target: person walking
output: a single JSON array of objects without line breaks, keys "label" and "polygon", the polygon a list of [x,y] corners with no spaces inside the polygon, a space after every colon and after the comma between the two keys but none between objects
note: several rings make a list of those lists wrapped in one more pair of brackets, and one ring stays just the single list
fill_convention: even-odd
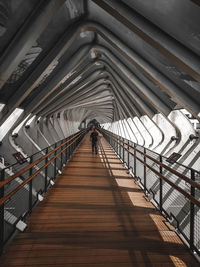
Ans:
[{"label": "person walking", "polygon": [[93,127],[92,133],[90,135],[90,139],[92,143],[92,153],[94,153],[94,150],[97,155],[98,151],[97,145],[98,139],[98,132],[95,127],[94,129]]}]

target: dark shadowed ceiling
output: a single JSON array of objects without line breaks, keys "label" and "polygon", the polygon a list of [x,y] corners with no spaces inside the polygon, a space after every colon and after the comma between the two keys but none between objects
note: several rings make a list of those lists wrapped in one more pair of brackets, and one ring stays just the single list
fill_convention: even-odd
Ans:
[{"label": "dark shadowed ceiling", "polygon": [[123,0],[119,1],[105,0],[40,0],[0,0],[0,103],[5,104],[0,115],[2,124],[16,108],[24,109],[24,117],[31,113],[38,116],[48,117],[56,113],[71,111],[78,119],[80,112],[82,119],[96,119],[100,122],[108,122],[130,117],[147,115],[151,118],[157,113],[161,113],[167,117],[173,109],[186,108],[195,118],[200,119],[200,5],[198,0]]}]

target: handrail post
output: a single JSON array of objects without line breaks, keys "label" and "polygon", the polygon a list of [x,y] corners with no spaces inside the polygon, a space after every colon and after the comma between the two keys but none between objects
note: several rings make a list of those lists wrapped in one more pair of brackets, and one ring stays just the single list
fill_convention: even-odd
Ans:
[{"label": "handrail post", "polygon": [[119,137],[119,147],[120,157],[121,159],[121,137]]},{"label": "handrail post", "polygon": [[146,162],[146,149],[144,146],[144,155],[145,153],[144,158],[144,188],[145,194],[147,190],[146,183],[146,164],[145,166]]},{"label": "handrail post", "polygon": [[[194,249],[194,225],[195,209],[194,204],[191,200],[190,203],[190,248],[192,252]],[[195,171],[193,170],[191,170],[191,180],[194,181],[195,181]],[[191,196],[194,197],[195,197],[195,186],[194,188],[191,184]]]},{"label": "handrail post", "polygon": [[[70,147],[72,147],[71,154],[72,156],[74,149],[74,147],[75,143],[73,138],[72,142],[72,146]],[[74,138],[74,135],[73,136]]]},{"label": "handrail post", "polygon": [[118,157],[120,154],[120,149],[119,140],[119,136],[117,136],[117,151]]},{"label": "handrail post", "polygon": [[[29,213],[31,213],[32,209],[32,187],[33,189],[32,183],[32,179],[29,183]],[[33,168],[31,167],[29,170],[29,178],[31,176],[33,172]],[[33,156],[31,156],[30,159],[30,165],[33,161]]]},{"label": "handrail post", "polygon": [[[134,148],[134,174],[135,178],[137,177],[136,166],[136,151]],[[134,142],[134,147],[135,149],[136,148],[136,144]]]},{"label": "handrail post", "polygon": [[[61,158],[61,169],[60,167],[61,171],[63,167],[63,151],[60,156]],[[61,145],[63,142],[64,141],[61,141]],[[62,151],[62,146],[61,149]]]},{"label": "handrail post", "polygon": [[76,140],[73,144],[73,146],[72,153],[73,153],[76,147]]},{"label": "handrail post", "polygon": [[73,143],[72,145],[73,140],[70,141],[69,152],[69,157],[71,157],[72,153],[72,147]]},{"label": "handrail post", "polygon": [[[71,156],[73,154],[74,148],[74,139],[73,140],[72,138],[71,151]],[[73,139],[74,137],[74,136],[73,134]]]},{"label": "handrail post", "polygon": [[[124,143],[123,145],[123,164],[124,162],[125,154],[124,147]],[[122,138],[123,144],[124,142],[124,138]]]},{"label": "handrail post", "polygon": [[[65,163],[66,165],[68,158],[68,148],[66,148],[65,151],[65,160],[66,158]],[[69,145],[67,144],[64,146],[67,147]],[[68,139],[67,137],[65,141],[69,140]]]},{"label": "handrail post", "polygon": [[130,166],[130,160],[129,147],[129,141],[128,139],[127,150],[128,148],[127,154],[128,152],[127,157],[127,159],[128,163],[127,161],[128,167],[129,170]]},{"label": "handrail post", "polygon": [[[54,180],[56,177],[56,157],[54,160]],[[54,153],[54,157],[57,153],[57,152],[56,150]],[[55,149],[57,146],[57,142],[55,145]]]},{"label": "handrail post", "polygon": [[[1,256],[3,252],[4,240],[4,205],[3,203],[0,207],[0,254]],[[5,177],[5,170],[4,168],[1,172],[1,174],[0,181],[4,181]],[[1,199],[4,195],[4,186],[0,188],[0,197]]]},{"label": "handrail post", "polygon": [[[47,184],[48,170],[48,165],[45,169],[45,189],[44,190],[46,194],[47,191]],[[48,157],[46,157],[45,162],[46,165],[48,162]],[[46,154],[48,154],[48,148],[46,148]]]},{"label": "handrail post", "polygon": [[[162,212],[163,206],[163,181],[160,177],[159,180],[160,180],[159,183],[159,204],[160,202],[159,206],[161,207],[159,207],[161,212]],[[159,171],[162,176],[163,170],[163,169],[161,165],[160,164]],[[162,163],[162,155],[160,155],[160,163]]]},{"label": "handrail post", "polygon": [[68,153],[68,160],[69,160],[71,152],[71,144],[70,146],[71,140],[68,145],[68,149],[67,147]]}]

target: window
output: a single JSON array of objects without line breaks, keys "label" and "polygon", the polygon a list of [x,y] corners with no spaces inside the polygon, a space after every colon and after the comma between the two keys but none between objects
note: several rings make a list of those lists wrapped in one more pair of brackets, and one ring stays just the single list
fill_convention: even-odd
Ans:
[{"label": "window", "polygon": [[13,112],[2,125],[0,128],[0,141],[4,138],[14,124],[18,119],[23,112],[25,110],[17,108],[13,111]]}]

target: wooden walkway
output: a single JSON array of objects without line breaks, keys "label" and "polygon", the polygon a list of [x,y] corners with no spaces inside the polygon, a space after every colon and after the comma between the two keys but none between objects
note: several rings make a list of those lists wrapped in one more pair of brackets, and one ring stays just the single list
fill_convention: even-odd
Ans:
[{"label": "wooden walkway", "polygon": [[55,185],[48,193],[44,201],[37,206],[28,220],[28,227],[26,231],[17,235],[4,256],[0,260],[0,267],[18,266],[57,267],[125,267],[129,266],[140,267],[163,266],[176,267],[185,266],[194,267],[199,265],[178,237],[173,229],[155,209],[153,205],[146,200],[142,191],[134,182],[106,142],[102,140],[104,151],[100,151],[98,155],[92,154],[88,137],[87,135],[82,144],[77,150]]}]

